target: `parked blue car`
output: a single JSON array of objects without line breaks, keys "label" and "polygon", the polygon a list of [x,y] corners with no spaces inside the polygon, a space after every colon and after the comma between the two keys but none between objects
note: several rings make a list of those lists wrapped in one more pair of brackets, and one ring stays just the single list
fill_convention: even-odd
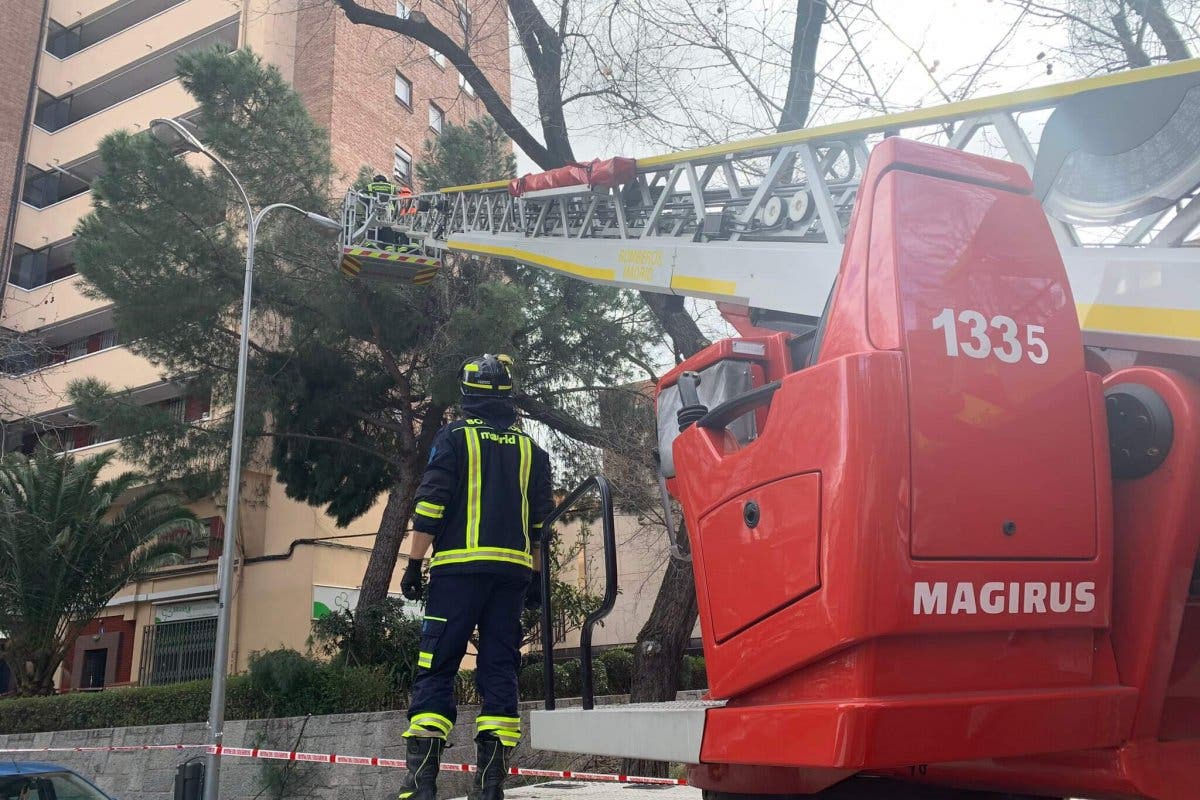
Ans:
[{"label": "parked blue car", "polygon": [[68,768],[54,764],[35,762],[0,762],[0,800],[114,800],[90,782]]}]

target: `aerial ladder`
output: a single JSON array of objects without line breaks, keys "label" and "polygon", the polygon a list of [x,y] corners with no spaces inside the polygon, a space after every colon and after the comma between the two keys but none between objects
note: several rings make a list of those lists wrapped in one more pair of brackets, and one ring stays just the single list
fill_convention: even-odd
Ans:
[{"label": "aerial ladder", "polygon": [[[661,378],[656,388],[662,473],[687,522],[688,542],[672,545],[693,560],[710,689],[704,701],[539,711],[532,718],[535,747],[680,762],[708,798],[1200,798],[1200,271],[1200,59],[1014,93],[630,161],[595,162],[513,181],[456,187],[400,199],[349,192],[343,210],[343,270],[352,277],[410,282],[429,280],[451,253],[505,259],[613,286],[716,301],[738,334],[693,356]],[[428,261],[402,272],[368,234],[382,224],[403,235],[407,254]]]}]

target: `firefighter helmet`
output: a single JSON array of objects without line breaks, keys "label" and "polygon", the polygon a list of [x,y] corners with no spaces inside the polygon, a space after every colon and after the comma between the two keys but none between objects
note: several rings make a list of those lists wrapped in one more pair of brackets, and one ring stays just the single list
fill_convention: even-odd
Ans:
[{"label": "firefighter helmet", "polygon": [[510,367],[513,363],[511,357],[502,354],[498,355],[486,354],[480,357],[466,361],[460,370],[460,388],[464,396],[497,396],[506,397],[510,395],[513,387],[513,381]]}]

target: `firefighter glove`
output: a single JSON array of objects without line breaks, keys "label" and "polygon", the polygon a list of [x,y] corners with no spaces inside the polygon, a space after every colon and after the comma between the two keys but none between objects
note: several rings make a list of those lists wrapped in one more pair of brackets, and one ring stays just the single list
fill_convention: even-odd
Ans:
[{"label": "firefighter glove", "polygon": [[424,592],[424,584],[422,570],[422,560],[410,558],[401,580],[401,593],[406,599],[415,601],[422,599]]}]

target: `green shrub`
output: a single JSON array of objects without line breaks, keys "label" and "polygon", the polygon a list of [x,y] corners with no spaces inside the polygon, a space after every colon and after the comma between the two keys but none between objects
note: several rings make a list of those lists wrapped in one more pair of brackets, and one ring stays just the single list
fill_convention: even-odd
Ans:
[{"label": "green shrub", "polygon": [[[207,719],[210,691],[210,681],[196,681],[171,685],[107,690],[103,692],[0,700],[0,734],[164,724],[203,721]],[[227,683],[226,716],[230,719],[260,718],[267,715],[266,701],[251,685],[246,676],[232,676]]]},{"label": "green shrub", "polygon": [[404,695],[396,689],[394,676],[391,670],[382,666],[348,667],[337,665],[329,665],[319,669],[314,679],[318,698],[310,709],[300,713],[326,714],[358,713],[385,710],[396,710],[404,707],[406,703]]},{"label": "green shrub", "polygon": [[251,654],[249,662],[249,680],[252,687],[265,698],[272,717],[300,716],[311,711],[323,700],[318,683],[318,674],[322,665],[314,659],[290,649],[281,649]]},{"label": "green shrub", "polygon": [[679,670],[679,690],[698,690],[707,688],[707,681],[704,657],[683,655]]},{"label": "green shrub", "polygon": [[630,650],[619,648],[604,651],[597,660],[604,666],[607,677],[609,691],[615,694],[629,694],[632,685],[633,665],[634,656]]},{"label": "green shrub", "polygon": [[[580,659],[568,659],[556,664],[556,693],[565,697],[582,697],[582,664]],[[598,659],[593,658],[593,691],[596,696],[609,694],[609,681],[604,663]]]},{"label": "green shrub", "polygon": [[690,680],[688,688],[694,690],[706,689],[708,685],[705,660],[703,656],[684,656],[690,666]]},{"label": "green shrub", "polygon": [[[555,695],[560,698],[579,697],[582,693],[581,663],[579,659],[569,659],[555,664]],[[528,663],[520,672],[518,681],[520,698],[524,700],[537,701],[544,699],[543,672],[541,661]],[[604,664],[597,659],[593,663],[593,672],[594,694],[598,696],[610,693],[608,676]]]},{"label": "green shrub", "polygon": [[396,691],[407,693],[415,679],[417,654],[419,650],[422,620],[412,617],[405,609],[404,601],[388,597],[378,606],[367,611],[366,637],[357,643],[354,636],[355,613],[348,610],[337,610],[315,621],[309,643],[315,650],[333,663],[348,666],[384,666],[393,672]]},{"label": "green shrub", "polygon": [[543,663],[539,660],[529,663],[520,670],[518,677],[518,689],[520,699],[534,701],[543,699],[544,695],[543,676]]},{"label": "green shrub", "polygon": [[[543,666],[540,660],[528,664],[519,672],[518,681],[519,695],[522,700],[539,701],[544,699]],[[556,697],[566,697],[571,696],[569,670],[561,663],[555,663],[554,668],[554,685]]]},{"label": "green shrub", "polygon": [[[322,664],[293,651],[283,650],[255,654],[251,659],[251,674],[230,677],[227,687],[226,715],[229,720],[366,712],[403,708],[404,698],[395,688],[392,672],[384,667],[347,667],[337,664]],[[207,720],[210,692],[209,680],[170,685],[107,690],[103,692],[0,700],[0,734],[197,722]]]}]

